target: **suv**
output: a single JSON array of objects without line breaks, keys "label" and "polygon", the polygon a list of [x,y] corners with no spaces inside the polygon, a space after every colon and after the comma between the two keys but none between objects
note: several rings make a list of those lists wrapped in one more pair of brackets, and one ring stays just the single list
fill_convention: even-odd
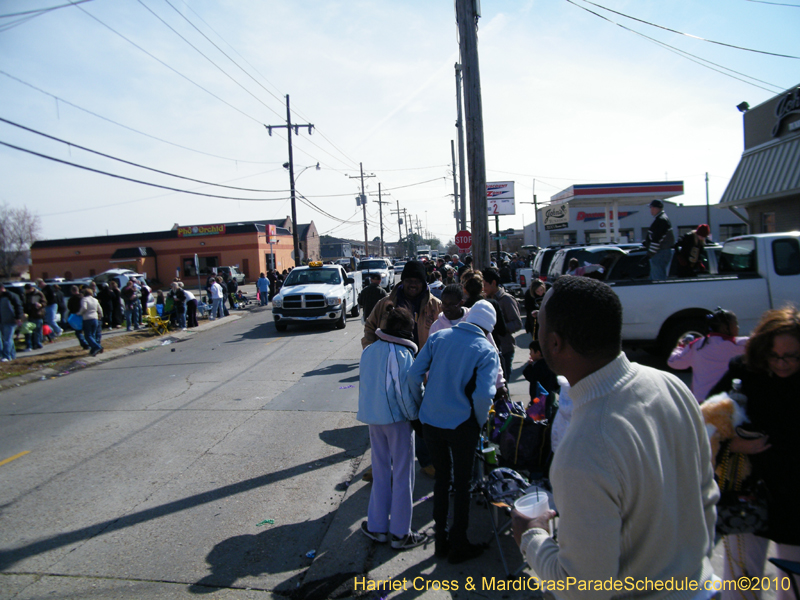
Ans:
[{"label": "suv", "polygon": [[381,281],[380,285],[388,292],[395,286],[395,280],[396,268],[390,264],[389,260],[384,258],[363,259],[359,264],[359,268],[362,274],[362,286],[365,287],[370,284],[370,275],[373,273],[379,273],[381,277]]},{"label": "suv", "polygon": [[245,283],[245,275],[238,270],[236,266],[225,266],[219,267],[217,269],[218,274],[224,278],[227,273],[232,279],[236,280],[237,284],[242,285]]},{"label": "suv", "polygon": [[[113,280],[116,281],[121,289],[126,286],[130,279],[146,283],[145,276],[129,269],[111,269],[92,277],[93,281],[97,284],[107,283]],[[63,287],[64,283],[59,283],[59,286]]]}]

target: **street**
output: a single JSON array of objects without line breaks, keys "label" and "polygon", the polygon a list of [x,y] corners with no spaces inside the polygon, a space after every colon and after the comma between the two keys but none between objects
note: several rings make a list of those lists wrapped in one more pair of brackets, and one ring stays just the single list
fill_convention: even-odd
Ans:
[{"label": "street", "polygon": [[[189,335],[180,341],[110,361],[69,375],[0,392],[0,462],[0,483],[0,598],[188,598],[201,594],[216,598],[319,598],[352,596],[354,577],[418,581],[423,588],[393,593],[398,597],[530,597],[530,592],[465,589],[469,577],[505,579],[499,550],[493,540],[488,510],[478,505],[471,509],[471,537],[493,543],[482,558],[456,566],[434,560],[432,543],[400,554],[370,541],[357,530],[367,511],[370,487],[359,478],[369,461],[368,427],[356,421],[361,320],[352,317],[343,331],[320,325],[291,325],[286,333],[276,333],[268,308],[256,308],[238,320]],[[431,528],[432,480],[417,472],[414,528]],[[527,357],[528,335],[518,336],[512,395],[525,396],[528,386],[519,373]],[[516,567],[522,558],[508,535],[502,539],[505,557]],[[436,589],[444,581],[457,582],[458,592]],[[721,574],[721,545],[714,562]],[[375,595],[358,589],[354,595]]]}]

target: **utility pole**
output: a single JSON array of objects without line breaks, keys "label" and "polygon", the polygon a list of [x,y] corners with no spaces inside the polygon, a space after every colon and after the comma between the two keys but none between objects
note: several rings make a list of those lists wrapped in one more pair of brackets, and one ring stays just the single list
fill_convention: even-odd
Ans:
[{"label": "utility pole", "polygon": [[[383,228],[382,213],[382,205],[391,203],[382,201],[381,183],[379,181],[378,188],[378,197],[379,211],[380,233],[380,255],[385,257],[384,240]],[[374,196],[376,194],[369,194],[370,196]]]},{"label": "utility pole", "polygon": [[456,0],[457,19],[459,32],[461,62],[463,66],[463,78],[466,121],[467,155],[469,172],[470,205],[473,246],[473,269],[484,269],[490,263],[489,248],[488,214],[486,192],[485,152],[484,145],[481,92],[477,42],[477,21],[476,4],[475,0]]},{"label": "utility pole", "polygon": [[308,128],[309,136],[314,126],[313,124],[304,124],[300,125],[291,123],[290,98],[288,94],[286,96],[286,107],[287,117],[285,125],[265,125],[271,137],[273,129],[286,128],[288,133],[288,146],[291,202],[293,245],[295,266],[301,265],[298,231],[294,172],[293,161],[292,128],[295,130],[295,134],[299,135],[299,127]]},{"label": "utility pole", "polygon": [[454,195],[453,193],[454,201],[454,215],[456,223],[456,235],[462,228],[462,224],[460,218],[459,205],[458,182],[456,171],[456,165],[454,141],[451,139],[451,152],[453,164],[453,175]]},{"label": "utility pole", "polygon": [[456,206],[460,208],[460,230],[464,230],[467,229],[466,208],[466,199],[465,188],[466,182],[465,165],[464,134],[462,116],[462,96],[461,73],[461,64],[457,63],[455,65],[457,96],[457,120],[456,125],[458,132],[458,154],[460,190],[459,196],[460,200],[460,204]]},{"label": "utility pole", "polygon": [[[364,234],[365,244],[365,256],[369,256],[369,246],[366,211],[366,202],[367,196],[365,195],[364,184],[364,180],[363,163],[360,163],[360,169],[361,191],[360,200],[363,211]],[[365,176],[368,177],[377,177],[373,173]],[[356,179],[360,176],[348,176],[352,179]]]},{"label": "utility pole", "polygon": [[706,198],[706,221],[710,229],[711,227],[710,207],[709,200],[709,179],[707,171],[705,174]]},{"label": "utility pole", "polygon": [[402,249],[403,241],[403,224],[404,220],[401,215],[403,214],[399,207],[399,200],[396,200],[397,209],[389,212],[397,215],[398,233],[399,235],[398,244]]}]

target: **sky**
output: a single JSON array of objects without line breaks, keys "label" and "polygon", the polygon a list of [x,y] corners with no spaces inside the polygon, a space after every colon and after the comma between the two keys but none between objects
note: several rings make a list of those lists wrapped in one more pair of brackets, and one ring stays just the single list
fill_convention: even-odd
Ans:
[{"label": "sky", "polygon": [[[457,141],[455,63],[459,60],[455,2],[348,0],[0,0],[0,143],[0,163],[0,205],[25,206],[40,217],[43,240],[168,230],[174,226],[284,218],[290,215],[287,130],[268,131],[265,125],[285,125],[288,93],[293,123],[315,125],[292,136],[299,223],[313,221],[321,234],[364,240],[362,210],[355,205],[364,168],[369,240],[379,235],[379,187],[383,201],[384,238],[398,240],[397,209],[405,209],[422,231],[446,243],[455,237],[451,140]],[[500,228],[519,228],[534,221],[533,194],[540,203],[573,184],[683,180],[686,194],[673,200],[691,205],[706,203],[706,172],[710,203],[718,203],[744,149],[740,101],[755,106],[800,82],[800,59],[799,45],[800,0],[597,0],[481,0],[478,37],[487,181],[515,181],[516,214],[501,217]]]}]

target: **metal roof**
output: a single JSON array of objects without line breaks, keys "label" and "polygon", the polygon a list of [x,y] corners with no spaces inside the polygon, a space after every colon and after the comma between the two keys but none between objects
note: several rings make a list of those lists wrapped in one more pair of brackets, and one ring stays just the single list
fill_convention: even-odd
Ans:
[{"label": "metal roof", "polygon": [[719,203],[720,207],[731,206],[745,206],[758,202],[793,195],[800,193],[800,136],[795,136],[779,143],[760,147],[744,153]]}]

